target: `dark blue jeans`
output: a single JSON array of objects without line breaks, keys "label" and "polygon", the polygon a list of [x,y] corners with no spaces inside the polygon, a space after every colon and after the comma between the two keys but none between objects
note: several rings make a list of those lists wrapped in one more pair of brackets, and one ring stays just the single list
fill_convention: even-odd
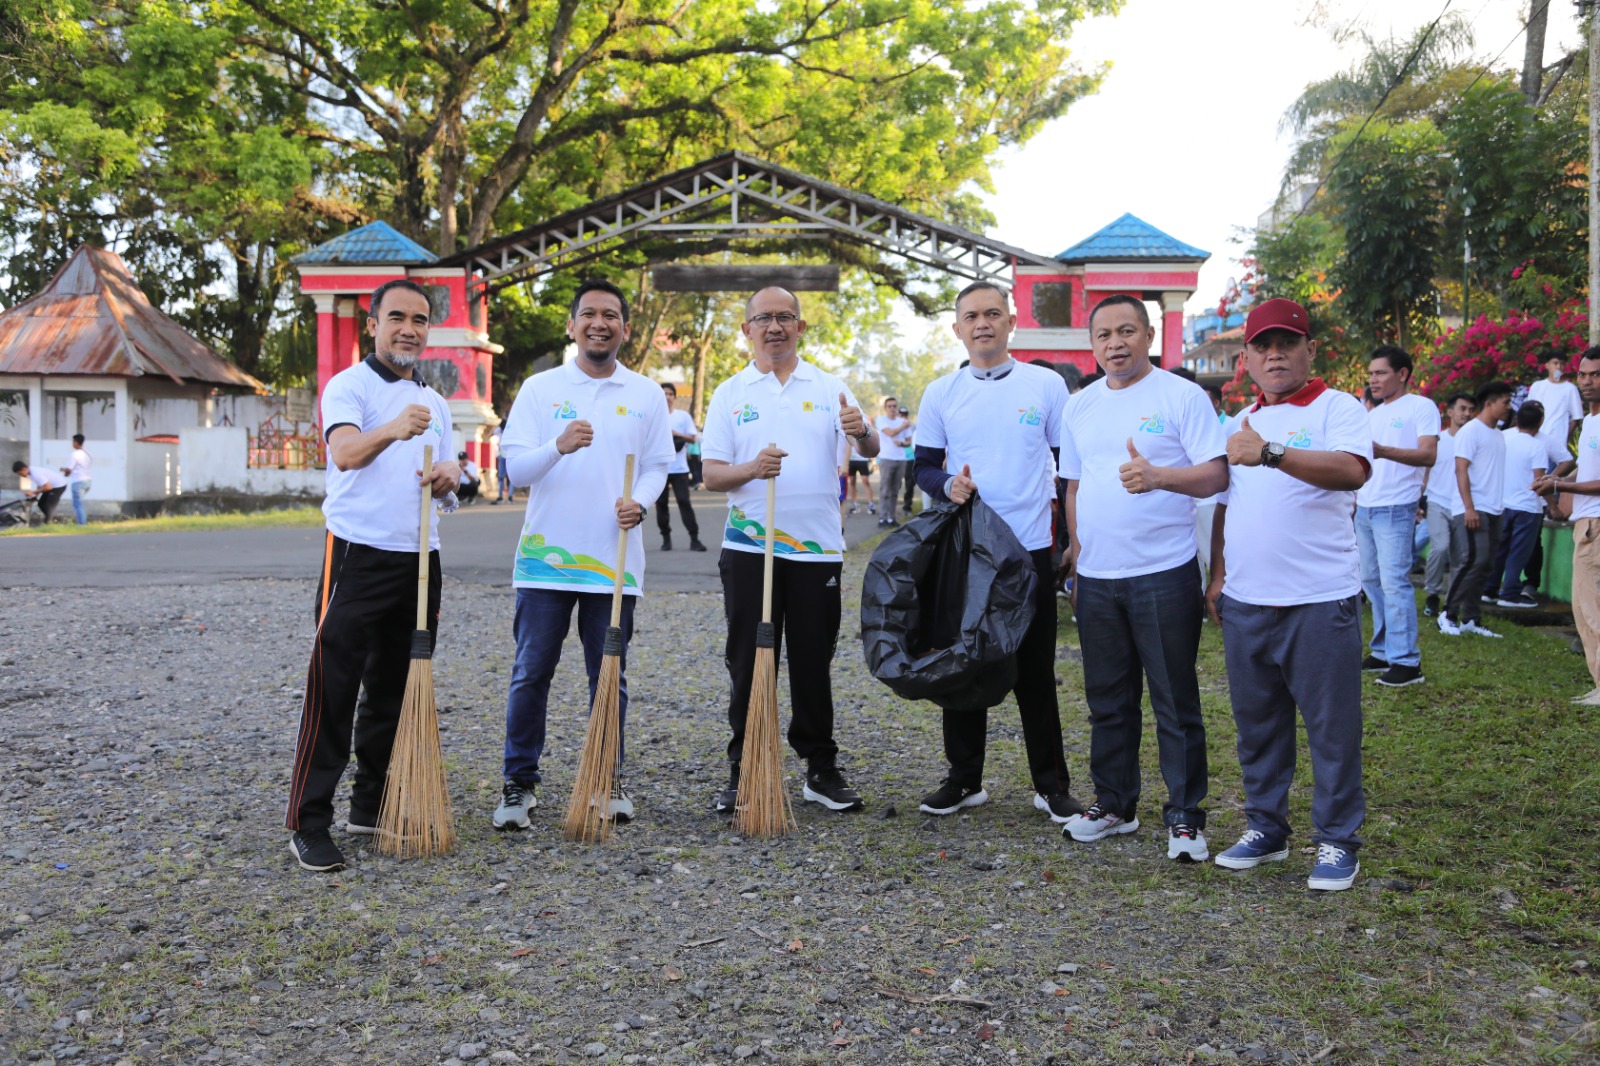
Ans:
[{"label": "dark blue jeans", "polygon": [[1090,768],[1098,799],[1106,809],[1126,819],[1134,818],[1141,791],[1139,748],[1142,731],[1141,703],[1144,681],[1148,679],[1157,732],[1160,769],[1169,793],[1163,808],[1164,823],[1205,827],[1205,812],[1201,806],[1209,790],[1205,734],[1195,665],[1201,629],[1203,604],[1198,560],[1192,559],[1177,568],[1137,577],[1106,579],[1078,576],[1077,618],[1091,728]]},{"label": "dark blue jeans", "polygon": [[[539,762],[545,746],[549,688],[576,605],[579,637],[583,647],[592,707],[602,663],[606,632],[609,627],[611,594],[520,588],[516,590],[514,625],[516,653],[507,705],[503,777],[528,786],[540,782]],[[635,596],[623,596],[621,625],[623,639],[622,670],[619,693],[619,719],[624,731],[619,738],[619,764],[622,759],[628,701],[626,674],[626,650],[631,636]],[[578,720],[586,723],[589,706],[579,709]]]},{"label": "dark blue jeans", "polygon": [[1521,576],[1542,533],[1543,513],[1519,511],[1508,508],[1504,513],[1501,535],[1489,581],[1484,588],[1484,594],[1499,599],[1514,600],[1520,598],[1522,586]]}]

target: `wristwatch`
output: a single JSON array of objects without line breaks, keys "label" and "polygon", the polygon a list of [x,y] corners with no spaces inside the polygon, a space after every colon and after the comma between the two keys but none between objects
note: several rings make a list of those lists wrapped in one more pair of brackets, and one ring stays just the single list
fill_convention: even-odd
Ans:
[{"label": "wristwatch", "polygon": [[1276,468],[1281,464],[1286,450],[1282,443],[1274,442],[1266,442],[1262,449],[1260,459],[1261,464],[1270,468]]}]

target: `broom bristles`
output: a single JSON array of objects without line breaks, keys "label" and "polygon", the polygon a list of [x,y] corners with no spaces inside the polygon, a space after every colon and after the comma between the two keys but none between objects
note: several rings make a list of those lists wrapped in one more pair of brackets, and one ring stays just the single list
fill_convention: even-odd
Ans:
[{"label": "broom bristles", "polygon": [[770,837],[785,834],[796,827],[783,779],[783,749],[778,720],[775,649],[758,638],[750,703],[748,708],[734,823],[741,832],[751,836]]},{"label": "broom bristles", "polygon": [[381,853],[403,858],[442,855],[455,848],[456,837],[442,754],[431,659],[414,657],[410,663],[404,700],[391,755],[379,817],[377,848]]},{"label": "broom bristles", "polygon": [[616,781],[621,732],[619,698],[621,667],[620,654],[604,654],[572,793],[564,815],[563,832],[568,839],[587,842],[604,842],[613,826],[609,815],[611,795]]}]

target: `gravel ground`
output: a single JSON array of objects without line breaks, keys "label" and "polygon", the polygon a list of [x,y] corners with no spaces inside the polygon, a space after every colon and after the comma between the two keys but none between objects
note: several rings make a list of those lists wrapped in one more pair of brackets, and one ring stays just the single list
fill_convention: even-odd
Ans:
[{"label": "gravel ground", "polygon": [[[1414,887],[1373,876],[1349,894],[1308,896],[1304,856],[1255,876],[1169,864],[1158,831],[1072,848],[1031,804],[1014,709],[991,714],[990,805],[941,821],[917,814],[917,799],[943,776],[936,714],[895,700],[864,672],[849,615],[834,672],[845,770],[869,801],[866,812],[838,816],[798,802],[799,832],[777,842],[743,840],[709,806],[725,777],[720,598],[706,593],[651,596],[639,612],[631,659],[630,783],[640,816],[605,847],[564,842],[558,823],[588,708],[575,641],[557,677],[543,800],[530,833],[493,833],[512,600],[510,589],[447,583],[436,678],[461,847],[444,860],[396,862],[342,839],[353,866],[334,878],[301,872],[287,854],[281,814],[311,632],[312,581],[243,581],[201,586],[108,590],[10,589],[0,600],[0,781],[0,1062],[182,1063],[771,1062],[1448,1062],[1485,1054],[1510,1032],[1529,1049],[1565,1027],[1593,1032],[1588,1007],[1462,963],[1465,947],[1421,914],[1401,922],[1386,902]],[[1085,793],[1087,733],[1070,623],[1060,652],[1070,765]],[[1212,847],[1226,846],[1241,829],[1237,788],[1213,788]],[[1231,759],[1231,738],[1213,738],[1213,764]],[[858,552],[846,574],[849,604],[864,560]],[[1206,678],[1208,701],[1224,699],[1218,678]]]}]

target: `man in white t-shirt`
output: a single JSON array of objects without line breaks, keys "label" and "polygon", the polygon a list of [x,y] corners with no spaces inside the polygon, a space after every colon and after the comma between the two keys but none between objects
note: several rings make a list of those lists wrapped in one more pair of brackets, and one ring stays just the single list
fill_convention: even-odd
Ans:
[{"label": "man in white t-shirt", "polygon": [[[333,376],[322,393],[321,408],[328,458],[324,507],[327,529],[316,611],[317,627],[293,763],[286,825],[293,832],[289,848],[301,867],[318,872],[340,869],[346,861],[330,835],[336,786],[354,751],[356,762],[346,832],[374,836],[393,742],[404,698],[417,612],[418,551],[429,553],[427,628],[436,638],[441,585],[437,512],[430,514],[427,544],[419,545],[419,493],[423,487],[452,511],[461,469],[445,450],[453,436],[448,401],[414,374],[416,362],[427,345],[430,323],[430,298],[420,284],[403,278],[380,286],[371,297],[367,329],[373,340],[373,355]],[[436,457],[429,471],[421,467],[427,445]]]},{"label": "man in white t-shirt", "polygon": [[1429,469],[1425,488],[1424,513],[1419,516],[1426,522],[1429,553],[1426,565],[1424,585],[1426,595],[1424,615],[1435,618],[1442,609],[1442,601],[1447,591],[1446,575],[1451,573],[1450,522],[1458,495],[1454,463],[1456,434],[1476,415],[1476,404],[1472,396],[1465,393],[1458,393],[1449,397],[1445,405],[1448,422],[1438,438],[1435,461]]},{"label": "man in white t-shirt", "polygon": [[892,527],[899,525],[897,516],[900,498],[910,465],[905,458],[906,450],[914,438],[910,421],[900,412],[897,397],[888,397],[883,402],[883,414],[874,420],[882,441],[882,449],[878,457],[880,480],[879,498],[883,506],[877,525]]},{"label": "man in white t-shirt", "polygon": [[43,466],[32,466],[22,461],[15,461],[11,470],[21,478],[28,479],[30,487],[23,490],[29,498],[35,500],[46,524],[52,521],[61,497],[66,490],[66,486],[57,475],[53,474]]},{"label": "man in white t-shirt", "polygon": [[1571,457],[1567,448],[1540,432],[1545,412],[1540,402],[1528,398],[1513,416],[1514,425],[1504,431],[1506,460],[1503,487],[1503,522],[1500,540],[1483,594],[1501,607],[1520,609],[1538,607],[1538,600],[1523,591],[1521,576],[1542,533],[1545,514],[1545,505],[1532,488],[1533,482]]},{"label": "man in white t-shirt", "polygon": [[1561,493],[1572,493],[1573,553],[1572,608],[1594,688],[1571,702],[1586,706],[1600,706],[1600,347],[1590,347],[1579,356],[1576,382],[1587,410],[1579,437],[1576,460],[1567,459],[1552,473],[1539,478],[1533,486],[1538,494],[1556,497]]},{"label": "man in white t-shirt", "polygon": [[1439,409],[1432,401],[1409,391],[1414,362],[1405,350],[1387,345],[1376,348],[1369,358],[1369,389],[1378,404],[1368,413],[1374,459],[1371,477],[1357,494],[1356,526],[1364,589],[1373,611],[1373,633],[1363,670],[1379,673],[1378,683],[1394,688],[1423,682],[1417,636],[1418,625],[1415,592],[1409,577],[1413,559],[1416,516],[1429,468],[1435,460],[1440,427]]},{"label": "man in white t-shirt", "polygon": [[[674,452],[667,474],[667,486],[677,503],[684,526],[690,537],[690,551],[703,552],[707,550],[699,538],[699,525],[692,505],[690,469],[687,448],[699,439],[699,430],[689,412],[676,407],[676,386],[670,382],[663,382],[660,387],[667,407]],[[656,501],[656,517],[664,551],[672,550],[670,506],[667,492],[663,492]]]},{"label": "man in white t-shirt", "polygon": [[[761,288],[747,300],[742,331],[752,350],[752,363],[716,388],[707,410],[702,445],[704,484],[708,490],[727,493],[730,505],[719,562],[728,632],[724,655],[730,676],[730,781],[713,803],[719,812],[731,812],[735,804],[757,646],[786,650],[791,697],[790,747],[809,764],[802,797],[836,811],[860,808],[864,802],[838,769],[830,669],[840,626],[843,539],[838,509],[840,447],[848,437],[865,457],[877,456],[881,441],[843,380],[798,357],[798,343],[806,328],[798,298],[783,288]],[[770,526],[774,545],[771,625],[761,624],[764,544]],[[776,478],[776,516],[766,513],[766,481]]]},{"label": "man in white t-shirt", "polygon": [[477,464],[470,459],[467,452],[462,451],[457,454],[457,460],[462,472],[461,482],[457,494],[459,499],[465,504],[479,497],[481,482],[481,471]]},{"label": "man in white t-shirt", "polygon": [[92,459],[85,447],[85,437],[81,432],[72,436],[73,449],[69,466],[60,468],[62,474],[66,476],[76,523],[81,526],[87,524],[85,497],[89,494],[92,484]]},{"label": "man in white t-shirt", "polygon": [[[629,697],[626,670],[635,606],[642,595],[645,558],[640,522],[663,488],[672,452],[667,413],[655,382],[617,363],[617,352],[629,336],[629,306],[622,291],[606,280],[586,280],[575,291],[566,328],[579,353],[574,360],[524,380],[506,420],[502,444],[512,482],[529,488],[524,521],[513,563],[515,656],[507,701],[502,796],[491,820],[497,830],[528,829],[545,746],[549,690],[575,610],[592,705],[605,655],[614,649],[620,658],[618,763],[622,761]],[[632,820],[635,805],[619,781],[606,814],[617,822]],[[609,624],[618,565],[623,565],[623,602],[617,630]],[[629,499],[622,498],[627,460],[630,453],[636,459]],[[617,559],[619,530],[627,531],[626,559]]]},{"label": "man in white t-shirt", "polygon": [[1066,481],[1067,569],[1075,575],[1074,597],[1091,728],[1090,769],[1097,797],[1086,813],[1065,823],[1064,834],[1084,843],[1138,829],[1136,810],[1141,790],[1139,750],[1142,731],[1141,692],[1148,682],[1167,801],[1163,806],[1169,859],[1198,862],[1208,858],[1203,802],[1208,788],[1206,739],[1196,666],[1203,614],[1203,593],[1194,536],[1196,499],[1213,497],[1228,484],[1224,434],[1208,396],[1198,385],[1152,365],[1149,354],[1155,333],[1142,300],[1117,294],[1098,302],[1089,317],[1090,342],[1105,376],[1069,399],[1061,437],[1060,476]]},{"label": "man in white t-shirt", "polygon": [[1529,387],[1528,399],[1538,402],[1543,406],[1545,414],[1543,434],[1553,441],[1571,457],[1568,447],[1572,422],[1584,418],[1584,404],[1578,387],[1570,381],[1564,380],[1568,355],[1559,349],[1548,349],[1542,353],[1541,360],[1546,376]]},{"label": "man in white t-shirt", "polygon": [[[1057,496],[1056,457],[1068,395],[1062,377],[1052,369],[1019,362],[1009,353],[1009,339],[1017,323],[1008,292],[992,282],[978,281],[957,293],[954,331],[968,352],[969,363],[929,384],[917,409],[915,477],[920,487],[934,499],[964,505],[977,493],[1004,521],[1030,556],[1037,576],[1034,617],[1016,653],[1015,694],[1036,807],[1061,825],[1084,810],[1071,795],[1064,753],[1055,676],[1057,617],[1053,560],[1053,521]],[[942,785],[923,799],[920,811],[945,816],[988,801],[983,783],[988,707],[943,710],[943,737],[949,771]]]},{"label": "man in white t-shirt", "polygon": [[1371,472],[1371,441],[1367,414],[1359,400],[1309,376],[1316,349],[1305,308],[1287,299],[1272,299],[1253,307],[1246,319],[1244,360],[1261,398],[1228,424],[1229,489],[1219,503],[1213,531],[1213,570],[1206,598],[1223,631],[1228,678],[1244,786],[1247,829],[1238,842],[1215,858],[1218,866],[1243,870],[1289,858],[1289,792],[1296,774],[1296,706],[1304,719],[1313,772],[1312,818],[1318,852],[1307,886],[1314,890],[1347,890],[1358,874],[1359,829],[1365,818],[1362,759],[1360,567],[1353,520],[1354,496]]},{"label": "man in white t-shirt", "polygon": [[1512,388],[1506,382],[1490,382],[1479,389],[1476,398],[1478,414],[1457,433],[1455,444],[1456,481],[1458,492],[1451,520],[1452,565],[1455,571],[1444,610],[1437,620],[1441,632],[1453,636],[1464,633],[1493,638],[1501,636],[1481,624],[1481,593],[1489,577],[1502,530],[1506,447],[1497,425],[1510,415]]}]

